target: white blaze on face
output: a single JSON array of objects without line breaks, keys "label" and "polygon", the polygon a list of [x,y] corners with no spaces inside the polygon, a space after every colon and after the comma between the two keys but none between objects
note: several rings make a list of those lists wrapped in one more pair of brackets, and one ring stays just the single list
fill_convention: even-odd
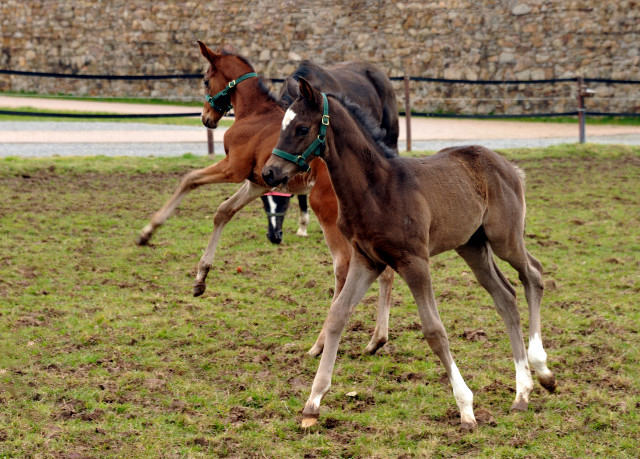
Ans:
[{"label": "white blaze on face", "polygon": [[291,121],[295,118],[296,114],[296,113],[291,110],[291,108],[289,108],[286,112],[282,122],[282,131],[283,129],[284,131]]}]

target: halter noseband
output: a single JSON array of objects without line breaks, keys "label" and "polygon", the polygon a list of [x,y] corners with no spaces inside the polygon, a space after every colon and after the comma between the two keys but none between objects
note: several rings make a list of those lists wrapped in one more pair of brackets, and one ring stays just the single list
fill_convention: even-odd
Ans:
[{"label": "halter noseband", "polygon": [[326,131],[329,124],[329,107],[327,97],[324,93],[321,93],[323,100],[323,113],[319,130],[319,133],[317,137],[302,154],[297,156],[275,148],[273,149],[272,154],[294,163],[304,172],[308,172],[312,169],[306,161],[310,155],[320,156],[325,146]]},{"label": "halter noseband", "polygon": [[235,87],[239,83],[249,78],[258,77],[258,74],[254,72],[250,72],[245,74],[238,78],[229,82],[225,88],[214,96],[206,95],[205,96],[206,101],[210,104],[212,108],[224,115],[233,108],[229,99],[228,104],[224,107],[220,107],[215,103],[220,99],[227,96],[229,91]]}]

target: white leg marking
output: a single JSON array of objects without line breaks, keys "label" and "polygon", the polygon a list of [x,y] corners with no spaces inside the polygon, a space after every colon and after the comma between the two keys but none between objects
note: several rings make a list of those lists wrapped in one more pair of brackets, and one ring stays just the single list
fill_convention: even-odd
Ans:
[{"label": "white leg marking", "polygon": [[267,200],[269,204],[270,213],[273,215],[269,218],[271,225],[274,230],[276,229],[276,218],[275,214],[277,209],[276,204],[272,196],[267,196]]},{"label": "white leg marking", "polygon": [[515,361],[516,377],[516,402],[520,397],[527,403],[529,403],[529,396],[534,386],[533,380],[527,363],[524,359],[521,361]]},{"label": "white leg marking", "polygon": [[322,399],[324,395],[328,390],[328,388],[327,387],[327,391],[323,392],[324,393],[319,394],[313,399],[312,403],[314,408],[317,410],[319,409],[321,402]]},{"label": "white leg marking", "polygon": [[461,420],[464,422],[470,422],[475,423],[475,419],[473,411],[473,394],[464,381],[455,363],[452,363],[451,368],[451,383],[453,388],[453,392],[461,414]]},{"label": "white leg marking", "polygon": [[302,212],[300,218],[299,223],[299,227],[297,231],[297,235],[300,236],[308,236],[308,232],[307,232],[309,221],[309,213],[307,212]]},{"label": "white leg marking", "polygon": [[531,366],[536,373],[541,376],[549,376],[551,373],[546,364],[547,360],[547,355],[543,348],[542,342],[538,333],[535,333],[529,342],[528,355],[528,359]]},{"label": "white leg marking", "polygon": [[282,124],[282,131],[283,129],[284,131],[291,121],[295,118],[296,114],[296,113],[289,108],[286,112],[283,119]]}]

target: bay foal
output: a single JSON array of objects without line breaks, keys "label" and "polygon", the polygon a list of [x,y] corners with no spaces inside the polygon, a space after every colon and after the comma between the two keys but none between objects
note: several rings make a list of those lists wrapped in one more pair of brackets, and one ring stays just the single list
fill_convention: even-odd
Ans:
[{"label": "bay foal", "polygon": [[[205,97],[207,101],[203,106],[202,121],[206,127],[215,128],[226,111],[232,106],[235,114],[235,122],[224,135],[225,157],[213,165],[187,173],[170,199],[151,217],[151,221],[143,228],[136,241],[140,245],[146,245],[153,234],[175,211],[181,201],[188,192],[203,185],[218,183],[243,183],[239,190],[219,206],[214,216],[213,230],[206,249],[199,262],[193,292],[194,296],[202,295],[206,288],[206,278],[213,262],[216,249],[224,227],[239,210],[272,188],[262,180],[261,171],[277,141],[284,114],[282,107],[269,91],[247,60],[226,49],[221,49],[215,52],[198,40],[201,53],[210,64],[204,76]],[[337,227],[338,204],[325,165],[321,160],[312,161],[309,172],[299,175],[280,190],[295,194],[309,194],[309,202],[319,222],[332,257],[335,276],[334,296],[338,295],[344,284],[353,250]],[[394,275],[392,270],[387,270],[380,278],[380,294],[377,324],[365,352],[372,354],[387,342],[391,289]],[[324,328],[309,353],[316,356],[323,352]],[[384,103],[377,97],[377,88],[370,84],[370,103],[380,105]],[[368,73],[364,73],[359,80],[361,85],[365,87]],[[382,118],[382,108],[373,107],[371,111]],[[371,66],[367,65],[362,67],[369,73]]]},{"label": "bay foal", "polygon": [[[516,374],[516,396],[511,409],[526,410],[534,386],[529,365],[533,367],[542,386],[553,392],[556,386],[555,376],[546,366],[546,355],[541,342],[540,305],[543,289],[541,264],[526,250],[524,241],[525,205],[523,180],[514,166],[495,152],[479,146],[447,148],[433,156],[422,158],[398,157],[390,154],[380,139],[381,135],[358,108],[337,97],[325,96],[303,79],[297,84],[300,95],[287,111],[277,146],[263,170],[264,181],[271,186],[284,184],[298,176],[298,166],[286,158],[302,154],[313,139],[326,136],[326,147],[320,154],[326,163],[339,204],[338,226],[354,250],[345,285],[338,297],[332,303],[324,327],[326,335],[324,350],[303,415],[302,426],[307,427],[316,423],[322,398],[329,389],[341,334],[353,310],[377,276],[390,265],[407,283],[417,304],[424,335],[429,345],[445,366],[461,416],[461,425],[465,430],[477,427],[473,409],[473,394],[467,386],[450,353],[448,340],[436,306],[429,270],[429,258],[445,251],[455,250],[468,264],[479,282],[490,294],[506,325],[512,348]],[[493,253],[510,264],[519,274],[529,307],[530,332],[528,355],[525,350],[514,289],[496,266]]]}]

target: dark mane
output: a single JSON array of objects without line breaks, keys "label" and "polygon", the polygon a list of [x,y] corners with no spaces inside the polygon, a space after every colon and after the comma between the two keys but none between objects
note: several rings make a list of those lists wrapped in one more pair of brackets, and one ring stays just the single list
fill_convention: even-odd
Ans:
[{"label": "dark mane", "polygon": [[[323,89],[330,87],[334,88],[339,87],[339,83],[335,79],[327,70],[310,60],[306,59],[305,58],[290,76],[295,80],[298,81],[303,78],[311,82],[317,87]],[[295,99],[295,96],[287,91],[286,85],[281,88],[278,103],[284,110],[288,109]]]},{"label": "dark mane", "polygon": [[[275,104],[280,105],[277,95],[273,94],[267,86],[263,82],[262,76],[259,76],[259,80],[258,87],[259,91],[266,96],[269,100],[274,102]],[[234,56],[251,68],[254,71],[254,67],[248,59],[243,56],[224,50],[223,50],[221,55],[230,56]]]},{"label": "dark mane", "polygon": [[379,153],[383,155],[386,158],[393,158],[398,156],[398,153],[389,147],[385,142],[385,138],[386,134],[385,130],[379,127],[366,110],[363,109],[358,105],[352,102],[343,94],[331,94],[327,93],[327,96],[333,97],[343,105],[362,129],[370,138],[377,147]]},{"label": "dark mane", "polygon": [[327,72],[321,67],[309,60],[305,59],[301,63],[291,76],[295,79],[299,81],[300,77],[308,79],[310,74],[314,71],[314,74],[323,73]]}]

